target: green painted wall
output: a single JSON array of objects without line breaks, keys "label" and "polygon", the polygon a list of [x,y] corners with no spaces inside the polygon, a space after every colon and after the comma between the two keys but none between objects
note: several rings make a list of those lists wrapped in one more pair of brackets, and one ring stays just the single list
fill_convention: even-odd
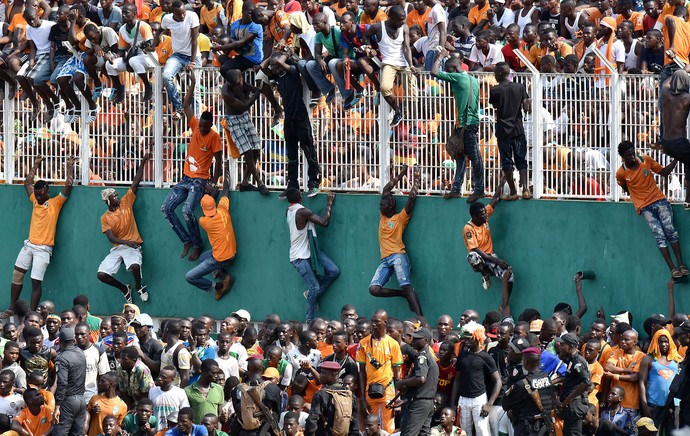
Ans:
[{"label": "green painted wall", "polygon": [[[535,307],[547,313],[561,300],[577,306],[572,278],[577,270],[590,269],[597,271],[597,280],[585,282],[585,291],[590,309],[585,320],[586,325],[601,304],[609,314],[622,309],[632,309],[638,320],[653,312],[667,312],[666,282],[669,275],[643,219],[636,215],[630,203],[535,201],[501,203],[491,221],[495,251],[514,266],[515,284],[512,302],[514,315],[526,307]],[[150,301],[139,306],[153,316],[184,316],[208,313],[220,318],[239,308],[246,308],[258,320],[271,311],[291,319],[304,319],[304,283],[288,261],[289,236],[285,218],[286,202],[278,200],[276,193],[267,198],[255,193],[232,193],[231,214],[237,235],[238,255],[230,271],[238,279],[231,293],[218,304],[212,297],[186,284],[184,274],[195,264],[179,257],[181,245],[159,211],[167,191],[141,188],[134,210],[144,242],[144,282],[149,285]],[[488,291],[482,290],[480,277],[469,268],[460,230],[469,217],[465,200],[445,201],[437,197],[419,197],[405,238],[412,265],[412,277],[427,316],[434,320],[439,314],[450,313],[457,320],[463,308],[473,307],[482,312],[496,309],[500,301],[500,281]],[[44,284],[44,297],[55,301],[59,308],[70,306],[73,295],[88,293],[94,313],[108,314],[121,309],[123,300],[119,292],[98,282],[95,271],[111,246],[100,230],[100,215],[106,210],[98,188],[76,187],[62,212],[58,226],[56,248]],[[376,308],[385,307],[393,316],[406,317],[410,314],[403,299],[378,300],[368,295],[368,284],[378,264],[378,195],[337,195],[330,227],[318,230],[322,247],[341,268],[341,275],[320,302],[322,316],[337,317],[342,304],[354,303],[362,314],[371,315]],[[0,232],[0,300],[5,308],[14,260],[28,234],[31,208],[22,186],[1,186],[0,199],[6,218]],[[682,208],[676,208],[676,222],[689,259],[690,221]],[[676,287],[676,309],[690,312],[687,283]],[[325,205],[325,194],[305,201],[305,205],[321,214]],[[28,277],[22,297],[28,299],[30,287]],[[118,277],[130,279],[123,271]]]}]

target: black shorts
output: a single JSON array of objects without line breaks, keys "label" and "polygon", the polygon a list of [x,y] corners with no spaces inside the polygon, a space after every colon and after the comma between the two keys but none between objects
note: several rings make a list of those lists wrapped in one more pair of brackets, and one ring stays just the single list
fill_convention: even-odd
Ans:
[{"label": "black shorts", "polygon": [[686,138],[678,138],[671,140],[662,140],[661,143],[663,151],[670,156],[675,159],[676,159],[682,163],[690,165],[690,141]]}]

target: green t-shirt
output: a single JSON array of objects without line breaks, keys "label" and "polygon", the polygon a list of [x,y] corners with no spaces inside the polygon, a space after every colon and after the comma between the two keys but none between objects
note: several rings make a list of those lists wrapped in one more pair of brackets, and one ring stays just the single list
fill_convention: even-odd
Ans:
[{"label": "green t-shirt", "polygon": [[197,388],[197,381],[184,389],[191,407],[194,411],[196,416],[201,418],[209,413],[216,415],[218,414],[218,407],[224,403],[224,391],[222,387],[215,383],[211,383],[209,391],[205,398]]},{"label": "green t-shirt", "polygon": [[[136,414],[137,413],[130,413],[124,417],[121,428],[131,436],[143,436],[146,434],[141,431],[141,426]],[[158,424],[157,418],[152,415],[149,420],[149,424],[151,428],[156,429]]]},{"label": "green t-shirt", "polygon": [[[479,85],[478,81],[475,77],[471,76],[465,72],[457,73],[450,73],[441,71],[437,74],[439,79],[449,82],[456,102],[457,110],[457,118],[458,126],[462,127],[470,125],[479,125],[478,109],[479,103]],[[469,110],[467,110],[469,94],[470,82],[471,80],[472,96],[469,102]]]},{"label": "green t-shirt", "polygon": [[342,55],[340,47],[341,29],[337,26],[330,26],[329,36],[325,36],[321,31],[316,34],[315,43],[320,44],[327,50],[330,56],[338,58]]}]

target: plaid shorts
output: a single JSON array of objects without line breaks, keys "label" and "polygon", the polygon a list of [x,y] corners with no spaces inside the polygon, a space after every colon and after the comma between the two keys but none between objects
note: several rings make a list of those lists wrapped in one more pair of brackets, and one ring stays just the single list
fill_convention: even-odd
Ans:
[{"label": "plaid shorts", "polygon": [[261,150],[261,141],[255,127],[251,121],[251,120],[247,112],[239,115],[225,115],[226,120],[232,140],[242,155],[252,150]]},{"label": "plaid shorts", "polygon": [[29,62],[25,63],[24,64],[18,73],[19,76],[25,77],[31,81],[34,85],[39,84],[43,84],[50,79],[52,72],[50,64],[50,54],[46,53],[46,54],[37,55],[35,58],[33,67],[31,67]]}]

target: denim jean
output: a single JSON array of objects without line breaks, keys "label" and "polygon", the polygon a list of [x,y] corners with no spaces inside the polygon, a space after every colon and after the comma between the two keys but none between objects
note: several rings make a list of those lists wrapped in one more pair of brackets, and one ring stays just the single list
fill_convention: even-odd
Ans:
[{"label": "denim jean", "polygon": [[[306,70],[309,75],[310,76],[321,93],[327,95],[335,88],[332,82],[327,79],[324,71],[320,67],[316,60],[309,60],[306,64]],[[328,66],[330,62],[331,58],[325,58],[324,60]]]},{"label": "denim jean", "polygon": [[307,302],[306,317],[307,323],[311,322],[314,318],[318,298],[325,293],[328,288],[338,276],[340,271],[337,265],[324,253],[319,250],[319,259],[324,269],[324,276],[320,278],[317,277],[315,272],[312,268],[310,259],[298,259],[291,262],[293,266],[300,274],[308,287],[307,296]]},{"label": "denim jean", "polygon": [[328,67],[331,73],[335,80],[341,95],[343,101],[345,101],[351,97],[354,91],[351,89],[346,89],[345,72],[341,73],[337,70],[337,66],[338,62],[344,62],[344,60],[339,58],[332,58],[328,63]]},{"label": "denim jean", "polygon": [[[190,64],[191,56],[188,56],[177,53],[173,53],[168,59],[165,64],[162,74],[163,83],[166,89],[168,96],[172,103],[175,110],[180,110],[183,108],[182,101],[180,94],[175,83],[175,78],[180,71]],[[199,80],[196,80],[195,95],[199,95]],[[195,63],[196,68],[201,68],[201,61],[198,56]]]},{"label": "denim jean", "polygon": [[185,278],[188,283],[206,292],[211,293],[215,288],[215,283],[212,281],[204,277],[209,274],[222,269],[232,258],[224,262],[219,262],[214,259],[212,255],[212,250],[209,250],[200,255],[200,263],[191,270],[186,273]]},{"label": "denim jean", "polygon": [[410,265],[409,258],[406,253],[394,253],[382,259],[370,283],[370,286],[379,286],[384,287],[388,282],[394,271],[400,287],[411,284],[410,277],[411,266]]},{"label": "denim jean", "polygon": [[438,53],[436,50],[432,49],[430,50],[429,50],[425,56],[424,61],[424,70],[427,71],[431,71],[433,65],[435,60]]},{"label": "denim jean", "polygon": [[484,193],[484,172],[481,154],[479,149],[477,135],[478,129],[478,125],[467,125],[464,136],[464,154],[456,156],[456,170],[454,180],[452,187],[452,192],[459,193],[461,189],[465,174],[466,166],[465,162],[468,157],[471,162],[473,173],[473,193],[483,195]]},{"label": "denim jean", "polygon": [[679,237],[673,223],[673,214],[670,202],[666,199],[662,199],[651,204],[645,207],[641,210],[641,214],[645,219],[655,238],[658,248],[666,248],[668,243],[673,244],[679,242]]},{"label": "denim jean", "polygon": [[[204,194],[205,188],[208,181],[206,179],[194,178],[183,176],[182,180],[177,184],[172,187],[161,208],[162,213],[173,229],[176,234],[183,244],[191,243],[195,248],[199,248],[203,246],[199,226],[194,211]],[[176,208],[184,202],[182,210],[186,223],[188,232],[183,226],[176,213]]]}]

